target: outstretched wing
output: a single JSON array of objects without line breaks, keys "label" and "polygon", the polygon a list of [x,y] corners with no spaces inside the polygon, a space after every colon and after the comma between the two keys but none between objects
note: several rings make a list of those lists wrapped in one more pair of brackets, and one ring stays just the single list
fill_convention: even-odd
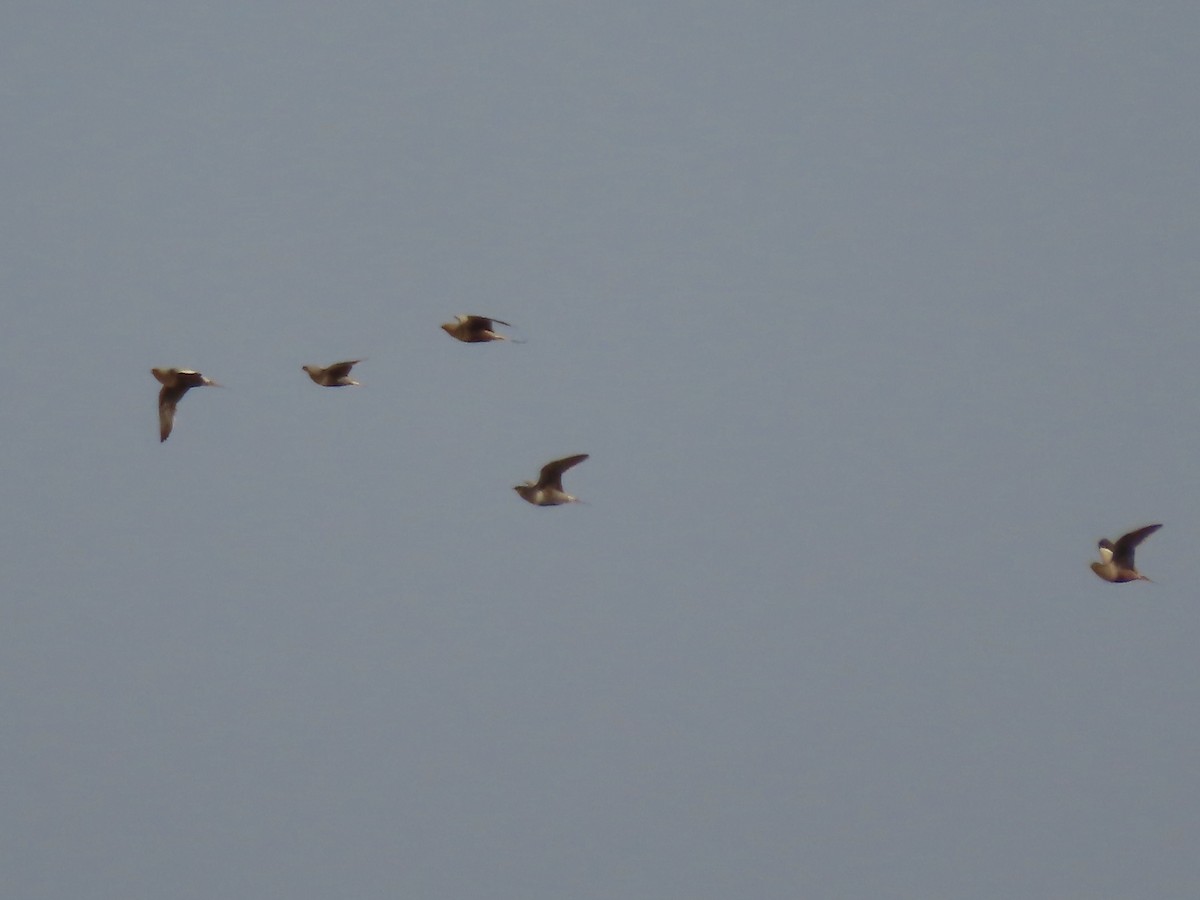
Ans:
[{"label": "outstretched wing", "polygon": [[483,316],[469,315],[466,319],[466,326],[473,332],[479,333],[493,330],[493,324],[499,324],[511,327],[510,323],[504,321]]},{"label": "outstretched wing", "polygon": [[1127,534],[1118,539],[1113,548],[1113,557],[1118,566],[1126,568],[1134,568],[1134,553],[1137,546],[1147,537],[1162,527],[1161,523],[1147,526]]},{"label": "outstretched wing", "polygon": [[166,441],[172,431],[177,402],[188,389],[164,386],[160,391],[158,404],[160,427],[160,443]]},{"label": "outstretched wing", "polygon": [[563,473],[574,466],[589,458],[589,454],[579,454],[547,463],[541,470],[539,476],[538,486],[542,488],[552,488],[560,491],[563,490],[561,481]]},{"label": "outstretched wing", "polygon": [[325,370],[332,379],[336,380],[348,376],[353,366],[362,361],[360,360],[353,360],[334,363]]}]

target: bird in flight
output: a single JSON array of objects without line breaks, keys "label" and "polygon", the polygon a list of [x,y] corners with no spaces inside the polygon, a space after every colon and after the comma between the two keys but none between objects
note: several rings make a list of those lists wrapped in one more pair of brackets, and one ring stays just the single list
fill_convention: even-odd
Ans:
[{"label": "bird in flight", "polygon": [[590,454],[579,454],[550,462],[541,468],[537,482],[527,482],[514,486],[514,490],[529,503],[540,506],[551,506],[581,501],[565,492],[562,485],[562,476],[564,472],[587,459]]},{"label": "bird in flight", "polygon": [[1147,576],[1140,574],[1135,567],[1134,560],[1135,549],[1144,539],[1162,527],[1162,524],[1152,524],[1123,535],[1115,544],[1107,539],[1101,539],[1098,544],[1101,561],[1091,563],[1092,570],[1100,577],[1108,582],[1121,583],[1139,580],[1151,581]]},{"label": "bird in flight", "polygon": [[353,366],[357,364],[363,360],[351,360],[335,363],[325,368],[309,365],[302,366],[302,368],[316,384],[323,386],[350,386],[359,385],[360,383],[350,378],[349,374]]},{"label": "bird in flight", "polygon": [[170,368],[166,369],[152,368],[152,373],[163,386],[159,394],[160,443],[165,442],[171,433],[177,404],[190,388],[202,386],[220,386],[214,381],[193,370]]},{"label": "bird in flight", "polygon": [[494,330],[495,324],[511,327],[510,323],[499,320],[481,316],[460,314],[455,317],[456,321],[442,324],[441,328],[451,336],[462,342],[473,343],[506,340],[508,339]]}]

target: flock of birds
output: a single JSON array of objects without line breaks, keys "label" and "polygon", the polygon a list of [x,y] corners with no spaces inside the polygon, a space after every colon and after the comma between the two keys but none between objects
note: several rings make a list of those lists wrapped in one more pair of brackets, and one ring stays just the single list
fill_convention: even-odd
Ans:
[{"label": "flock of birds", "polygon": [[[1102,538],[1098,544],[1100,561],[1091,563],[1092,570],[1105,581],[1119,583],[1150,579],[1137,570],[1134,560],[1135,549],[1144,539],[1161,528],[1162,524],[1152,524],[1127,533],[1114,542]],[[580,501],[565,491],[562,484],[563,473],[589,458],[587,454],[578,454],[549,462],[543,466],[536,481],[528,481],[513,487],[520,497],[536,506],[553,506]],[[159,395],[160,442],[166,441],[172,431],[177,404],[192,387],[221,385],[194,370],[152,368],[152,373],[162,385]],[[477,315],[457,315],[454,321],[440,325],[451,337],[466,343],[481,343],[509,339],[495,330],[496,325],[513,327],[505,321]],[[305,364],[302,368],[318,386],[337,387],[359,385],[350,376],[352,368],[363,360],[346,360],[324,367]]]},{"label": "flock of birds", "polygon": [[[178,403],[192,387],[221,386],[215,381],[194,370],[174,368],[152,368],[151,372],[162,385],[158,399],[160,442],[165,442],[172,432]],[[589,454],[578,454],[549,462],[542,467],[536,481],[527,481],[513,488],[521,498],[536,506],[554,506],[581,501],[564,490],[562,483],[563,473],[587,459]],[[496,325],[512,326],[504,321],[476,315],[457,315],[454,321],[440,326],[450,336],[465,343],[481,343],[509,339],[495,330]],[[301,367],[317,385],[327,387],[355,386],[361,384],[350,377],[351,369],[362,360],[345,360],[326,367],[307,365]]]}]

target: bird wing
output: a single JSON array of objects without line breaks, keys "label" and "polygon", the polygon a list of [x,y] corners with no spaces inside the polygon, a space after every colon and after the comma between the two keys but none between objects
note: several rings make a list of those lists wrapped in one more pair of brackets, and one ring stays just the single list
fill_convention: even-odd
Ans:
[{"label": "bird wing", "polygon": [[547,463],[540,471],[539,476],[538,486],[544,488],[551,488],[562,491],[561,479],[564,472],[587,459],[590,454],[580,454]]},{"label": "bird wing", "polygon": [[512,326],[504,321],[483,316],[469,315],[466,319],[465,323],[470,330],[474,332],[491,331],[494,324],[498,324],[510,327]]},{"label": "bird wing", "polygon": [[1133,568],[1134,564],[1134,552],[1137,546],[1147,537],[1162,527],[1161,523],[1147,526],[1124,535],[1118,539],[1113,548],[1113,556],[1117,564],[1122,567]]},{"label": "bird wing", "polygon": [[185,390],[191,387],[196,387],[205,385],[207,380],[201,373],[190,370],[177,370],[175,374],[177,383],[183,386]]},{"label": "bird wing", "polygon": [[352,360],[334,363],[325,370],[331,378],[335,380],[347,376],[350,372],[353,366],[362,361],[360,360]]},{"label": "bird wing", "polygon": [[186,392],[187,388],[170,387],[164,386],[160,391],[158,404],[160,427],[160,442],[164,442],[169,436],[172,430],[177,402]]}]

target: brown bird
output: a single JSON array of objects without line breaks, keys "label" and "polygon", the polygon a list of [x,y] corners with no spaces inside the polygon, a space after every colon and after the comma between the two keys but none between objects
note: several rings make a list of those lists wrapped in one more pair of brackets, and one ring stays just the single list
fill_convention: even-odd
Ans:
[{"label": "brown bird", "polygon": [[1146,576],[1140,574],[1135,567],[1134,562],[1135,549],[1144,539],[1162,527],[1162,524],[1152,524],[1126,534],[1117,540],[1115,544],[1106,539],[1099,540],[1100,562],[1091,563],[1092,570],[1100,577],[1108,582],[1121,583],[1139,580],[1151,580]]},{"label": "brown bird", "polygon": [[152,373],[163,386],[159,394],[160,442],[165,442],[171,433],[177,404],[190,388],[201,386],[220,386],[214,381],[193,370],[152,368]]},{"label": "brown bird", "polygon": [[528,503],[540,506],[551,506],[581,501],[565,492],[562,485],[562,476],[564,472],[587,459],[590,454],[579,454],[547,463],[540,471],[537,483],[528,481],[513,488]]},{"label": "brown bird", "polygon": [[512,327],[509,323],[499,320],[481,316],[456,314],[456,322],[442,324],[441,328],[451,336],[460,341],[470,343],[507,340],[507,338],[493,330],[494,324],[504,325],[508,327]]},{"label": "brown bird", "polygon": [[353,360],[335,363],[325,368],[317,366],[305,365],[301,367],[316,384],[323,386],[353,386],[361,384],[349,377],[350,369],[363,360]]}]

